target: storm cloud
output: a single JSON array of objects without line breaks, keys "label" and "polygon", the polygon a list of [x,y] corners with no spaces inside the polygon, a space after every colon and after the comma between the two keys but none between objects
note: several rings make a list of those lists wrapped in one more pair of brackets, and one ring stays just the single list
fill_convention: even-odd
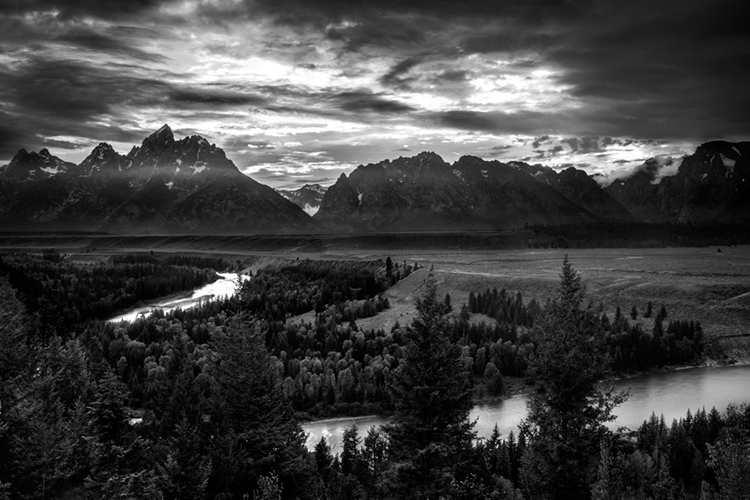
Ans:
[{"label": "storm cloud", "polygon": [[659,154],[680,157],[703,141],[714,139],[745,140],[750,133],[750,95],[744,89],[750,77],[750,4],[729,0],[682,0],[615,2],[604,0],[436,0],[383,0],[375,3],[340,0],[240,0],[233,2],[173,0],[0,0],[0,165],[21,148],[55,147],[83,157],[88,146],[106,140],[126,147],[167,121],[177,130],[205,135],[226,149],[231,159],[269,179],[283,178],[306,162],[321,172],[339,172],[359,163],[382,160],[401,150],[434,150],[449,159],[464,154],[502,154],[502,158],[538,158],[557,166],[586,163],[602,174]]}]

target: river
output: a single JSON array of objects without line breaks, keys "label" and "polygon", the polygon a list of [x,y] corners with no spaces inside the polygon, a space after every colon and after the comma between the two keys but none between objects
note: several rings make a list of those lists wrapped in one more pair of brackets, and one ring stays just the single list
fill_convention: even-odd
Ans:
[{"label": "river", "polygon": [[[617,381],[615,385],[619,390],[630,389],[630,398],[614,412],[618,418],[612,425],[635,429],[654,412],[658,415],[663,414],[668,425],[673,419],[684,417],[688,409],[694,412],[703,407],[709,410],[714,407],[723,412],[729,403],[750,402],[750,366],[729,366],[686,369],[640,376]],[[496,424],[504,437],[512,430],[518,433],[518,425],[526,414],[526,395],[519,395],[507,399],[477,404],[470,413],[470,418],[477,421],[475,428],[479,437],[488,437]],[[190,297],[174,298],[132,310],[109,320],[110,322],[131,321],[158,308],[168,312],[179,307],[185,309],[219,296],[229,296],[235,293],[240,276],[235,273],[218,273],[222,278],[193,292]],[[387,423],[387,419],[379,416],[331,419],[306,423],[301,427],[308,434],[307,445],[311,450],[324,435],[335,454],[340,451],[340,444],[345,429],[356,423],[361,437],[365,436],[369,428]]]},{"label": "river", "polygon": [[[221,277],[217,281],[208,284],[196,290],[188,297],[173,298],[131,310],[108,320],[110,322],[132,322],[141,316],[148,316],[154,309],[161,309],[166,313],[178,308],[186,309],[197,305],[203,301],[223,296],[231,296],[236,292],[237,286],[241,276],[236,273],[217,273]],[[243,275],[242,278],[245,279],[248,277]]]},{"label": "river", "polygon": [[[637,428],[654,412],[658,415],[663,414],[668,426],[674,418],[683,418],[689,408],[692,413],[704,407],[707,411],[715,406],[722,414],[730,403],[750,402],[750,366],[715,367],[693,368],[653,374],[619,380],[614,384],[617,389],[630,391],[630,398],[614,412],[618,419],[611,425],[615,427],[623,426],[633,429]],[[503,437],[507,437],[511,430],[518,434],[518,424],[526,415],[527,396],[520,395],[509,398],[476,405],[470,413],[470,419],[477,420],[475,428],[479,437],[489,437],[496,423]],[[371,427],[387,423],[387,418],[375,416],[332,419],[306,423],[301,426],[308,435],[306,445],[311,451],[323,435],[334,452],[339,454],[344,430],[356,422],[359,429],[359,434],[362,439]]]}]

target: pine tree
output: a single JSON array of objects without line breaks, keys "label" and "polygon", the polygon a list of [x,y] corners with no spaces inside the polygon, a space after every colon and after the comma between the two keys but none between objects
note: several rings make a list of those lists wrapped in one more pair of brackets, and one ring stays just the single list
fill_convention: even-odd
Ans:
[{"label": "pine tree", "polygon": [[649,318],[652,316],[653,312],[653,305],[651,301],[649,301],[647,305],[647,309],[644,315],[645,318]]},{"label": "pine tree", "polygon": [[371,427],[364,439],[361,454],[361,462],[363,469],[361,476],[363,478],[362,482],[369,494],[370,498],[376,498],[375,495],[379,488],[386,457],[387,449],[387,441],[382,431],[377,427]]},{"label": "pine tree", "polygon": [[609,360],[607,356],[599,319],[595,313],[583,307],[585,293],[580,277],[565,256],[562,268],[559,297],[549,305],[544,317],[536,324],[542,341],[530,363],[529,372],[537,385],[537,391],[527,403],[528,417],[522,424],[522,435],[528,439],[528,446],[523,458],[522,478],[530,497],[584,499],[590,496],[590,486],[595,473],[594,458],[599,451],[599,443],[610,434],[604,424],[613,419],[612,410],[626,398],[623,394],[616,394],[611,387],[602,390],[599,384],[608,374]]},{"label": "pine tree", "polygon": [[326,440],[325,437],[321,437],[315,448],[314,455],[318,471],[324,479],[330,470],[333,462],[333,456],[331,452],[331,449]]},{"label": "pine tree", "polygon": [[358,432],[356,424],[352,424],[352,426],[345,430],[343,436],[343,445],[342,452],[340,457],[342,474],[347,475],[355,473],[356,465],[359,456],[358,447],[361,441],[358,436]]},{"label": "pine tree", "polygon": [[434,277],[430,276],[426,282],[425,294],[417,303],[418,314],[407,334],[407,343],[402,361],[393,373],[388,387],[395,409],[392,423],[383,427],[389,439],[389,466],[384,480],[394,496],[406,496],[410,498],[432,498],[448,492],[456,471],[470,449],[475,434],[468,416],[472,406],[472,393],[469,374],[462,362],[460,347],[450,343],[446,321],[443,316],[444,305],[437,297]]},{"label": "pine tree", "polygon": [[234,496],[255,489],[260,478],[274,474],[278,477],[283,499],[308,495],[313,489],[314,472],[305,445],[305,437],[293,414],[292,408],[283,396],[260,330],[249,326],[243,317],[238,317],[223,331],[216,329],[211,338],[211,345],[217,354],[212,368],[213,374],[211,390],[212,408],[209,419],[214,435],[214,448],[212,452],[213,472],[209,485],[209,495],[220,492]]}]

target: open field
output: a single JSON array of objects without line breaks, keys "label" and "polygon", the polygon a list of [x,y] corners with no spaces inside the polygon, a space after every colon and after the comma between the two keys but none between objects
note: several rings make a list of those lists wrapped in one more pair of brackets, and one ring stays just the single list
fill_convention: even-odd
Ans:
[{"label": "open field", "polygon": [[[516,235],[446,235],[443,239],[431,233],[409,239],[402,235],[354,236],[349,239],[339,236],[218,237],[202,236],[127,236],[62,235],[54,237],[0,236],[0,251],[40,251],[48,247],[71,255],[72,259],[94,261],[116,254],[142,251],[195,253],[222,256],[232,261],[239,260],[252,269],[289,259],[364,260],[392,258],[394,262],[415,261],[426,267],[386,292],[392,308],[374,318],[358,320],[358,326],[391,328],[396,321],[407,325],[413,317],[415,300],[419,295],[429,268],[433,265],[440,294],[450,293],[455,309],[467,302],[469,292],[495,287],[521,292],[526,299],[546,300],[554,294],[563,257],[567,253],[574,267],[580,271],[590,298],[597,304],[601,301],[611,317],[618,305],[627,316],[634,304],[642,316],[648,301],[652,301],[656,310],[665,304],[670,319],[698,319],[702,324],[709,340],[708,355],[720,361],[720,351],[739,361],[750,361],[750,246],[715,248],[599,249],[534,250],[515,248],[509,243]],[[639,318],[650,331],[652,320]]]},{"label": "open field", "polygon": [[[703,326],[709,342],[707,353],[718,362],[722,357],[718,348],[737,361],[750,362],[750,247],[730,247],[718,252],[716,248],[641,249],[637,250],[565,250],[474,252],[455,253],[443,251],[391,255],[394,260],[417,260],[427,266],[433,265],[440,294],[450,293],[454,305],[459,307],[468,301],[469,292],[495,287],[515,292],[520,291],[527,300],[534,298],[542,302],[553,296],[559,281],[558,274],[565,252],[581,274],[589,297],[597,306],[600,301],[612,319],[618,305],[624,315],[629,315],[633,304],[639,310],[639,320],[649,332],[654,320],[641,318],[649,300],[653,303],[655,312],[664,304],[669,314],[668,319],[698,319]],[[428,271],[422,270],[386,292],[393,309],[376,317],[357,322],[361,327],[390,326],[396,321],[409,322],[413,316],[413,307],[408,306],[419,294],[419,288]],[[359,258],[375,258],[376,254],[367,255],[357,254]]]}]

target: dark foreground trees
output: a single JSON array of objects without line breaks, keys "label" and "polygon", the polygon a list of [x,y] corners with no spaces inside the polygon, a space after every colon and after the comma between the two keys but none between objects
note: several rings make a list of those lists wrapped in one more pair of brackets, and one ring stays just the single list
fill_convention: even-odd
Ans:
[{"label": "dark foreground trees", "polygon": [[276,476],[284,499],[301,498],[314,491],[313,462],[305,447],[305,438],[288,402],[284,400],[280,386],[259,332],[238,318],[223,332],[216,332],[210,342],[216,354],[216,361],[212,364],[211,389],[212,406],[209,418],[213,428],[207,440],[211,441],[213,471],[209,478],[209,490],[228,498],[237,498],[262,486],[261,478]]},{"label": "dark foreground trees", "polygon": [[[700,411],[670,426],[655,416],[627,439],[603,427],[621,396],[599,390],[610,365],[601,345],[620,332],[583,306],[584,294],[578,275],[565,260],[559,294],[549,307],[525,305],[519,295],[495,291],[469,297],[473,307],[499,321],[491,327],[446,315],[447,305],[429,282],[414,324],[387,332],[360,331],[321,313],[317,322],[298,326],[266,319],[262,312],[276,297],[280,312],[304,283],[268,274],[255,283],[259,309],[242,311],[240,300],[210,302],[197,309],[154,318],[126,326],[92,326],[64,341],[54,335],[39,335],[38,318],[26,314],[8,282],[0,279],[0,500],[23,498],[304,499],[379,499],[442,498],[446,500],[578,498],[612,499],[700,499],[741,498],[748,482],[750,411],[746,405],[726,413]],[[310,454],[290,407],[299,395],[328,402],[364,398],[376,396],[393,403],[396,413],[392,426],[360,436],[355,427],[346,431],[342,453],[335,458],[324,441]],[[527,361],[538,386],[523,433],[475,441],[469,416],[472,372],[488,393],[502,391],[502,375],[525,373]],[[690,339],[692,326],[675,318],[673,328]]]},{"label": "dark foreground trees", "polygon": [[384,477],[389,495],[394,498],[435,498],[449,493],[451,483],[468,457],[475,436],[468,418],[472,405],[472,394],[469,374],[461,360],[461,348],[450,342],[445,318],[446,306],[438,299],[434,281],[430,276],[424,297],[417,302],[418,315],[408,333],[408,340],[401,365],[394,371],[389,388],[396,410],[392,423],[384,428],[389,439],[388,458],[390,462]]},{"label": "dark foreground trees", "polygon": [[590,497],[590,485],[593,481],[600,443],[609,433],[604,424],[613,419],[612,410],[625,399],[625,395],[614,393],[611,388],[603,389],[599,385],[609,373],[609,365],[597,315],[583,306],[585,292],[579,275],[572,267],[566,257],[560,274],[561,282],[558,296],[537,324],[537,331],[541,338],[540,344],[530,363],[529,372],[537,384],[537,392],[531,396],[528,405],[528,416],[522,425],[522,432],[527,436],[528,446],[523,459],[522,482],[532,498],[557,498],[584,499]]}]

